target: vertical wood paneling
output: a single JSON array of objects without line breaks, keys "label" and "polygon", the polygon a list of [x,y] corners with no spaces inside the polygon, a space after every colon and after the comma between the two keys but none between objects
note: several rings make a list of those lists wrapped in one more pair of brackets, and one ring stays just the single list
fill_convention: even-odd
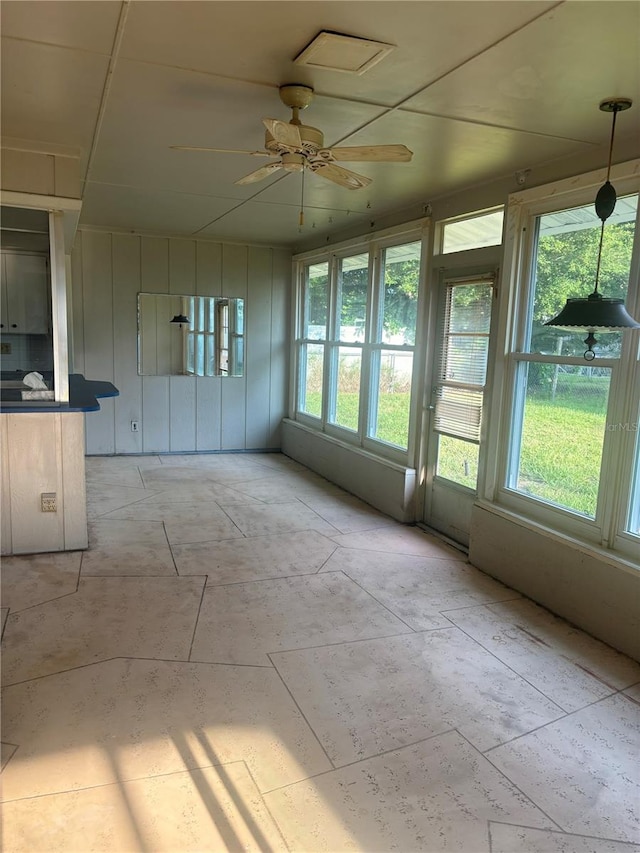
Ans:
[{"label": "vertical wood paneling", "polygon": [[164,293],[169,292],[169,264],[168,260],[169,240],[162,238],[141,237],[141,292]]},{"label": "vertical wood paneling", "polygon": [[11,491],[8,446],[8,415],[0,415],[0,466],[1,485],[0,498],[1,502],[0,523],[0,536],[1,554],[12,554],[11,520]]},{"label": "vertical wood paneling", "polygon": [[[147,376],[142,378],[142,446],[144,452],[165,452],[169,450],[169,382],[166,376]],[[162,238],[142,237],[141,242],[141,292],[169,293],[169,240]],[[161,344],[158,348],[158,354],[165,351]]]},{"label": "vertical wood paneling", "polygon": [[247,355],[250,367],[246,375],[246,410],[245,447],[259,449],[268,446],[270,427],[269,409],[270,405],[270,377],[271,337],[270,332],[272,261],[272,250],[250,247],[248,254],[248,300],[252,309],[247,311],[246,327]]},{"label": "vertical wood paneling", "polygon": [[170,443],[169,424],[169,377],[163,376],[153,377],[143,377],[142,396],[143,424],[143,452],[168,452]]},{"label": "vertical wood paneling", "polygon": [[83,312],[84,308],[83,287],[82,250],[83,232],[79,231],[76,236],[71,257],[71,290],[72,294],[71,301],[72,309],[73,343],[74,350],[71,359],[75,372],[85,374],[84,349],[84,331]]},{"label": "vertical wood paneling", "polygon": [[59,415],[61,426],[62,483],[64,498],[64,515],[63,519],[64,537],[64,550],[84,549],[88,546],[85,471],[85,462],[83,452],[84,430],[82,413],[68,413]]},{"label": "vertical wood paneling", "polygon": [[[169,382],[170,404],[169,408],[170,422],[170,451],[193,450],[196,442],[196,377],[178,376],[171,376]],[[169,289],[171,293],[186,295],[196,294],[196,243],[192,240],[171,239],[169,243]],[[184,343],[183,330],[172,326],[172,345],[177,347],[178,369],[184,370]],[[180,302],[178,310],[188,312]]]},{"label": "vertical wood paneling", "polygon": [[[112,380],[121,391],[120,398],[100,400],[102,411],[86,416],[88,453],[133,452],[155,452],[280,447],[280,422],[286,411],[289,324],[290,254],[285,251],[190,240],[141,237],[84,231],[79,235],[72,257],[76,354],[76,369],[91,378]],[[139,292],[230,296],[246,299],[246,366],[244,378],[137,376],[137,296]],[[161,362],[170,363],[172,355],[170,319],[170,315],[161,320],[156,349]],[[141,434],[130,433],[131,419],[141,421]]]},{"label": "vertical wood paneling", "polygon": [[[216,377],[197,377],[196,382],[196,450],[219,450],[221,445],[221,380]],[[196,257],[196,287],[195,294],[201,296],[209,296],[222,295],[222,246],[216,243],[198,242]]]},{"label": "vertical wood paneling", "polygon": [[268,440],[265,446],[271,448],[281,448],[281,424],[288,411],[288,389],[291,329],[290,307],[291,303],[291,252],[276,249],[273,254],[271,301],[271,382],[269,408],[270,427]]},{"label": "vertical wood paneling", "polygon": [[[12,550],[14,554],[62,550],[64,545],[62,471],[60,419],[66,415],[42,412],[34,414],[26,413],[6,415],[8,432],[8,463],[11,481]],[[44,493],[56,493],[58,502],[58,513],[41,513],[40,496]]]},{"label": "vertical wood paneling", "polygon": [[[246,400],[245,395],[246,378],[251,369],[250,342],[246,341],[245,377],[231,378],[221,380],[221,414],[222,418],[221,435],[221,449],[244,449],[245,443]],[[248,322],[248,317],[251,307],[247,298],[247,277],[248,247],[224,244],[222,252],[223,296],[245,298],[245,322]]]},{"label": "vertical wood paneling", "polygon": [[[113,296],[112,267],[112,240],[110,234],[84,231],[82,243],[83,319],[84,325],[84,365],[86,378],[91,379],[114,381]],[[105,400],[99,412],[93,413],[87,423],[87,453],[111,453],[115,452],[114,409],[113,400]]]},{"label": "vertical wood paneling", "polygon": [[128,235],[114,235],[112,247],[113,265],[114,345],[114,382],[121,395],[114,400],[115,414],[115,447],[117,453],[136,453],[142,451],[142,432],[135,433],[131,431],[131,421],[142,421],[142,382],[137,373],[137,292],[141,276],[140,267],[140,238]]}]

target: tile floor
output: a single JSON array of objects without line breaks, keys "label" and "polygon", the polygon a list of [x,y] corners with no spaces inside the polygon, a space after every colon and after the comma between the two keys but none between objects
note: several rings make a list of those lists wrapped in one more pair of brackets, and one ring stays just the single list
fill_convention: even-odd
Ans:
[{"label": "tile floor", "polygon": [[401,526],[279,453],[88,458],[89,551],[3,559],[3,849],[8,853],[267,851],[366,851],[500,853],[631,853],[640,851],[640,667],[468,565],[463,554],[416,528]]}]

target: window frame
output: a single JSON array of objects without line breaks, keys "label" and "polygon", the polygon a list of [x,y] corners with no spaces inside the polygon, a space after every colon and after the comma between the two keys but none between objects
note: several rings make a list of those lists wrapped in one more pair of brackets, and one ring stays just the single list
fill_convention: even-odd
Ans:
[{"label": "window frame", "polygon": [[[593,203],[597,191],[606,178],[605,170],[598,171],[509,195],[505,218],[504,270],[499,311],[498,345],[491,408],[498,416],[489,439],[487,475],[480,494],[482,499],[586,544],[606,548],[637,559],[640,537],[627,533],[633,482],[620,484],[624,470],[631,471],[635,450],[634,434],[624,434],[622,439],[605,429],[599,479],[600,484],[595,518],[591,519],[509,487],[510,461],[514,443],[520,440],[520,434],[513,426],[519,389],[517,376],[519,365],[526,362],[542,362],[583,365],[587,364],[582,357],[547,355],[525,351],[529,307],[533,282],[532,266],[534,258],[537,216]],[[633,422],[633,413],[640,409],[638,353],[640,343],[637,332],[626,331],[623,336],[620,358],[598,358],[590,364],[611,369],[606,422]],[[614,166],[611,179],[619,196],[640,192],[640,159]],[[640,258],[640,204],[636,219],[627,304],[631,313],[637,313],[640,306],[639,264]]]},{"label": "window frame", "polygon": [[[311,251],[294,256],[294,316],[292,386],[290,409],[292,419],[327,436],[400,464],[412,465],[417,443],[416,426],[418,408],[422,397],[421,387],[423,368],[419,354],[423,350],[425,303],[425,283],[430,219],[426,218],[335,245],[328,249]],[[381,258],[386,249],[416,242],[421,243],[421,256],[418,277],[418,297],[415,342],[412,346],[386,344],[377,340],[377,328],[382,319],[378,316],[383,304],[381,290],[384,286]],[[368,434],[372,420],[372,402],[376,397],[376,389],[372,386],[378,375],[372,364],[376,352],[383,350],[411,351],[413,355],[410,404],[406,450]],[[346,258],[368,252],[367,304],[363,342],[340,341],[337,336],[337,291],[339,263]],[[340,348],[357,348],[361,354],[361,365],[358,428],[354,431],[331,422],[329,418],[336,386],[337,356]],[[305,317],[307,268],[328,261],[329,278],[327,332],[323,341],[303,337]],[[322,416],[318,418],[300,410],[300,402],[303,397],[304,366],[301,354],[308,344],[324,344]]]}]

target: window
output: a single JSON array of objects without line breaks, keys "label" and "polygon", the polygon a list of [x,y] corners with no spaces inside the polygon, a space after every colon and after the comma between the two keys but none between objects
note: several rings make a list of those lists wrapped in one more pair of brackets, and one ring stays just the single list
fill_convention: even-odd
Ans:
[{"label": "window", "polygon": [[440,251],[436,254],[447,254],[489,246],[501,245],[504,211],[501,209],[452,220],[442,223],[440,231]]},{"label": "window", "polygon": [[422,235],[418,232],[410,242],[373,241],[357,250],[300,262],[297,349],[297,385],[296,418],[328,433],[392,458],[406,460],[409,443],[421,259]]},{"label": "window", "polygon": [[435,389],[435,412],[434,429],[438,436],[436,475],[472,489],[477,487],[478,461],[484,392],[486,380],[493,291],[493,278],[487,281],[476,278],[445,282],[446,290],[444,317],[442,322],[440,358]]},{"label": "window", "polygon": [[367,433],[370,437],[401,448],[407,448],[411,403],[411,393],[417,320],[418,292],[420,277],[421,242],[413,242],[408,244],[382,249],[380,257],[381,273],[379,299],[371,357],[371,387],[368,429]]},{"label": "window", "polygon": [[337,259],[336,292],[336,323],[335,342],[330,345],[332,382],[329,397],[329,422],[354,432],[358,432],[360,389],[362,366],[362,356],[367,312],[369,257],[368,253],[361,253],[353,256]]},{"label": "window", "polygon": [[[504,442],[505,472],[502,500],[553,527],[611,547],[637,551],[640,533],[640,502],[638,481],[637,390],[631,395],[623,389],[637,389],[638,334],[634,332],[597,332],[596,360],[584,361],[586,330],[567,331],[543,325],[560,311],[568,297],[587,295],[593,290],[600,226],[593,208],[596,189],[585,175],[582,189],[544,193],[544,188],[519,194],[520,205],[514,205],[514,235],[519,233],[509,251],[514,268],[519,268],[506,368],[509,376],[510,419],[508,440]],[[629,192],[633,179],[614,180],[619,197],[615,212],[605,226],[600,281],[604,296],[624,298],[630,306],[638,297],[637,271],[633,276],[634,245],[637,241],[638,194]],[[556,199],[567,199],[562,207]]]},{"label": "window", "polygon": [[299,386],[298,403],[299,411],[318,419],[322,416],[325,344],[327,337],[329,281],[329,262],[305,265],[303,285],[301,345],[299,352]]}]

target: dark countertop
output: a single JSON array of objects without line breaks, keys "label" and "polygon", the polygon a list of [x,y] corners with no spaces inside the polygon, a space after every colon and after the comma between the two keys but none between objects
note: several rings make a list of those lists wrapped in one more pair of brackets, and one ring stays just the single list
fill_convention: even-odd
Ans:
[{"label": "dark countertop", "polygon": [[[69,403],[60,403],[52,401],[22,401],[20,389],[3,389],[0,407],[3,413],[11,414],[18,413],[62,412],[86,412],[97,411],[101,408],[97,398],[119,396],[119,390],[111,383],[106,381],[88,380],[81,374],[69,374]],[[3,374],[2,379],[9,379],[9,374]],[[10,378],[16,378],[15,372]]]}]

